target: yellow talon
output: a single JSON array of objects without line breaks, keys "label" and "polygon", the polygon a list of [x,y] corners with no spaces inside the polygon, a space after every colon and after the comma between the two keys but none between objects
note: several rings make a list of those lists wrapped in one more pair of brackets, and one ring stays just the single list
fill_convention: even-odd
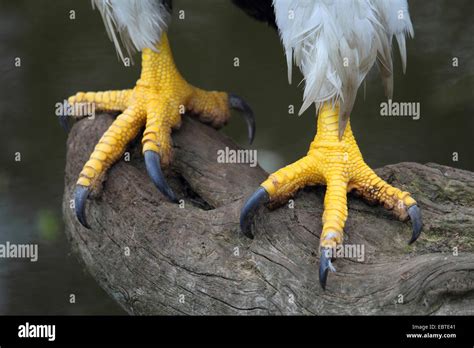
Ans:
[{"label": "yellow talon", "polygon": [[186,110],[197,114],[202,121],[209,123],[215,127],[220,127],[226,123],[230,115],[227,93],[219,92],[208,92],[188,84],[176,68],[166,34],[164,34],[155,50],[145,48],[142,52],[142,69],[140,78],[133,89],[96,92],[79,92],[67,99],[70,104],[88,103],[95,105],[95,110],[114,111],[122,112],[103,135],[80,174],[77,184],[96,190],[108,168],[121,157],[128,143],[136,137],[142,127],[146,127],[142,138],[143,152],[152,151],[160,155],[161,165],[169,165],[172,150],[171,131],[180,126],[181,116]]},{"label": "yellow talon", "polygon": [[393,211],[402,221],[408,217],[408,208],[416,205],[416,201],[409,194],[391,186],[379,177],[364,161],[353,135],[349,121],[341,139],[339,139],[338,126],[339,105],[324,104],[318,115],[317,133],[306,156],[272,174],[260,185],[267,191],[271,203],[283,203],[299,189],[309,185],[327,185],[327,189],[324,202],[323,229],[320,240],[320,246],[324,248],[333,248],[342,243],[344,226],[348,216],[347,203],[347,192],[354,190],[369,201],[377,201]]}]

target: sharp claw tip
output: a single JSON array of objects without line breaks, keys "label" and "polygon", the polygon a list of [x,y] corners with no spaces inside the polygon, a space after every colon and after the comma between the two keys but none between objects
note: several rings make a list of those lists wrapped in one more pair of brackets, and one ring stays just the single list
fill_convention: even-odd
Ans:
[{"label": "sharp claw tip", "polygon": [[420,236],[422,229],[423,224],[422,223],[421,213],[419,208],[416,204],[412,206],[407,209],[409,215],[412,222],[412,236],[408,244],[409,245],[413,244],[418,238]]},{"label": "sharp claw tip", "polygon": [[254,239],[254,236],[251,230],[251,221],[249,221],[250,219],[242,214],[240,218],[240,228],[243,235],[252,240]]},{"label": "sharp claw tip", "polygon": [[326,250],[325,249],[321,249],[320,263],[319,272],[319,278],[320,284],[324,291],[325,289],[326,291],[326,287],[328,275],[329,271],[334,272],[336,272],[336,270],[332,264],[330,257],[326,254]]},{"label": "sharp claw tip", "polygon": [[145,163],[148,174],[156,187],[158,188],[161,193],[167,197],[170,201],[174,203],[178,203],[179,201],[172,189],[169,186],[166,181],[162,172],[160,162],[160,158],[159,154],[153,151],[145,151],[144,153]]},{"label": "sharp claw tip", "polygon": [[321,286],[323,290],[326,290],[327,279],[328,275],[328,269],[322,270],[320,265],[319,281]]},{"label": "sharp claw tip", "polygon": [[229,106],[234,109],[241,111],[244,118],[247,124],[248,134],[248,140],[250,145],[252,144],[254,139],[255,133],[255,117],[253,112],[249,105],[240,97],[234,94],[230,93],[228,94],[229,100]]},{"label": "sharp claw tip", "polygon": [[69,127],[68,120],[67,116],[59,116],[59,121],[60,125],[66,133],[69,133]]},{"label": "sharp claw tip", "polygon": [[320,280],[320,284],[323,290],[325,291],[326,289],[326,283]]},{"label": "sharp claw tip", "polygon": [[240,218],[240,228],[244,235],[253,240],[254,236],[251,230],[252,219],[256,211],[260,204],[265,203],[269,200],[269,196],[267,191],[262,187],[258,188],[248,199],[242,208]]},{"label": "sharp claw tip", "polygon": [[254,235],[249,231],[245,232],[242,233],[248,238],[252,240],[254,239]]},{"label": "sharp claw tip", "polygon": [[91,228],[86,219],[85,214],[85,207],[87,199],[89,195],[90,191],[87,187],[78,185],[75,191],[74,204],[76,216],[78,220],[85,228],[90,229],[92,229]]}]

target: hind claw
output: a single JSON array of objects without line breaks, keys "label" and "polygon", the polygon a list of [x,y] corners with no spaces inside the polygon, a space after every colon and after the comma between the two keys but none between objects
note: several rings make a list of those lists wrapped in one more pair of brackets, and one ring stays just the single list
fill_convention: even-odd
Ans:
[{"label": "hind claw", "polygon": [[246,122],[248,131],[248,136],[249,144],[252,144],[255,134],[255,119],[254,114],[252,110],[248,104],[240,97],[236,95],[232,94],[228,94],[228,100],[230,108],[235,109],[243,113],[242,115]]}]

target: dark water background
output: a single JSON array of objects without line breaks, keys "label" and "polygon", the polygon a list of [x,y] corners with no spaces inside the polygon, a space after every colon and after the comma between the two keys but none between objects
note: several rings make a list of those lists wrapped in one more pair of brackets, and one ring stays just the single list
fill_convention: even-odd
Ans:
[{"label": "dark water background", "polygon": [[[63,231],[61,212],[66,136],[58,125],[53,106],[77,91],[131,88],[139,75],[139,55],[135,56],[136,65],[126,69],[118,60],[113,47],[106,34],[99,14],[91,9],[90,1],[54,0],[0,1],[0,243],[39,243],[39,260],[35,264],[25,260],[0,260],[0,314],[119,314],[124,313],[90,277],[71,252]],[[406,76],[402,75],[398,53],[395,49],[395,100],[421,102],[421,119],[417,121],[406,118],[384,118],[379,115],[379,104],[384,100],[381,85],[375,70],[367,80],[365,101],[361,90],[352,117],[352,126],[366,160],[373,167],[404,161],[435,162],[474,171],[473,143],[474,31],[474,2],[470,0],[410,1],[410,7],[416,35],[408,44],[408,68]],[[297,110],[301,104],[302,90],[298,85],[302,75],[295,74],[292,87],[287,84],[286,65],[279,39],[272,29],[249,18],[225,0],[175,0],[175,12],[169,35],[179,69],[189,81],[203,88],[232,91],[244,96],[253,107],[257,118],[258,132],[253,148],[258,149],[259,162],[268,171],[272,171],[303,156],[314,135],[315,123],[313,108],[300,117],[288,114],[288,104],[294,104]],[[245,147],[245,126],[236,119],[223,131]],[[185,9],[186,19],[178,21],[176,12]],[[233,68],[233,57],[240,57],[240,69]],[[459,68],[452,67],[452,57],[459,57]],[[69,20],[69,10],[76,10],[76,20]],[[69,304],[69,294],[76,294],[76,304]],[[21,57],[21,68],[14,67],[15,57]],[[459,162],[452,162],[453,151],[459,153]],[[21,152],[21,162],[15,162],[15,152]]]}]

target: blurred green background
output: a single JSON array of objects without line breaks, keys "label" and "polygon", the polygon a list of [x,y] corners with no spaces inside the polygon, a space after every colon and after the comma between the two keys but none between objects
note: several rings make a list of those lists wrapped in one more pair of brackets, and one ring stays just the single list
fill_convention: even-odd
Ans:
[{"label": "blurred green background", "polygon": [[[77,91],[131,88],[139,75],[140,57],[136,54],[134,67],[125,68],[118,59],[113,46],[106,35],[99,12],[92,11],[90,1],[54,0],[0,1],[0,243],[39,243],[39,260],[35,264],[25,260],[0,259],[0,314],[124,314],[86,272],[71,251],[64,234],[61,213],[66,135],[57,123],[54,105]],[[417,121],[406,118],[385,118],[380,116],[380,103],[385,100],[376,68],[367,79],[365,101],[362,88],[352,116],[352,126],[366,160],[373,168],[402,161],[435,162],[474,171],[473,140],[474,121],[473,114],[474,58],[473,43],[474,25],[473,16],[474,2],[469,0],[410,1],[410,10],[416,33],[415,39],[408,42],[408,67],[406,76],[402,74],[397,50],[395,48],[395,101],[421,102],[421,119]],[[257,119],[257,135],[253,148],[258,149],[259,163],[270,172],[303,156],[314,136],[315,117],[313,108],[300,117],[288,114],[288,105],[293,104],[298,111],[302,100],[301,75],[295,73],[293,86],[288,85],[285,59],[279,39],[274,30],[249,18],[227,0],[175,0],[173,20],[169,36],[178,67],[189,82],[203,88],[231,91],[243,96],[253,106]],[[237,117],[223,131],[243,146],[247,146],[245,126]],[[240,68],[233,68],[233,57],[240,57]],[[185,10],[185,20],[177,19],[178,10]],[[453,56],[459,58],[459,68],[452,67]],[[14,67],[15,57],[21,57],[21,67]],[[459,162],[452,162],[453,152],[459,153]],[[69,303],[70,294],[76,295],[76,304]],[[21,153],[21,162],[14,161],[16,152]],[[70,19],[70,10],[75,10],[75,20]]]}]

